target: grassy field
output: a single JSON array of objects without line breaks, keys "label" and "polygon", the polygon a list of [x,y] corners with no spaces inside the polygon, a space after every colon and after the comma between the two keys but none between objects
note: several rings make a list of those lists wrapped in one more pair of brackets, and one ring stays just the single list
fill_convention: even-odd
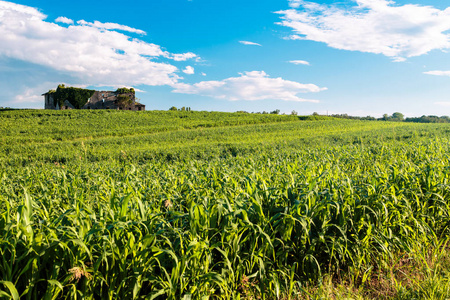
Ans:
[{"label": "grassy field", "polygon": [[0,111],[0,299],[344,299],[448,299],[450,295],[448,240],[450,185],[450,125],[350,120],[274,115],[198,112],[56,111]]}]

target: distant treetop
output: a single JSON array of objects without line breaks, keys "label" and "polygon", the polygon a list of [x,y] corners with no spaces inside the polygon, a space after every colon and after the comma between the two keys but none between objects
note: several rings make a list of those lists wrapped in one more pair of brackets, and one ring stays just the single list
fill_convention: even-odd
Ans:
[{"label": "distant treetop", "polygon": [[134,88],[130,88],[122,87],[124,88],[119,88],[114,92],[117,94],[131,94],[129,93],[135,94],[135,92]]}]

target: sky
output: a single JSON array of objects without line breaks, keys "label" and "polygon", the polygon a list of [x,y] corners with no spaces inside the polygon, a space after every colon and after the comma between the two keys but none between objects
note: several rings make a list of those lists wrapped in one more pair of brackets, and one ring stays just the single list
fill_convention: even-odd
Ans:
[{"label": "sky", "polygon": [[450,115],[450,3],[446,0],[344,0],[340,1],[266,0],[169,0],[91,1],[21,0],[10,2],[0,1],[0,107],[25,108],[43,108],[45,92],[62,84],[99,90],[114,90],[119,87],[134,87],[136,95],[148,110],[167,110],[173,106],[208,111],[227,111],[270,112],[278,109],[283,113],[298,112],[301,116],[317,112],[321,114],[343,114],[379,117],[386,113],[402,112],[405,116]]}]

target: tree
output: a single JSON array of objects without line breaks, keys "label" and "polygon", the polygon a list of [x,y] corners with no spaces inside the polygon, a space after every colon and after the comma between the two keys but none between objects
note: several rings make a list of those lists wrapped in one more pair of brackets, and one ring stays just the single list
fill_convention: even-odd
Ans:
[{"label": "tree", "polygon": [[173,106],[168,110],[171,111],[177,111],[178,110],[177,107]]},{"label": "tree", "polygon": [[291,115],[295,115],[295,116],[299,114],[294,110],[292,110]]},{"label": "tree", "polygon": [[132,103],[131,97],[127,95],[118,95],[117,98],[117,105],[120,109],[124,110],[123,109],[131,105]]},{"label": "tree", "polygon": [[392,114],[392,120],[395,121],[402,121],[404,120],[404,116],[403,114],[399,112],[396,112]]},{"label": "tree", "polygon": [[130,88],[122,87],[124,88],[119,88],[114,92],[117,94],[135,94],[135,92],[134,88]]},{"label": "tree", "polygon": [[67,87],[66,88],[64,84],[60,84],[54,93],[51,89],[48,93],[53,93],[55,102],[54,105],[58,104],[61,108],[63,105],[65,100],[72,104],[74,108],[79,109],[83,107],[87,102],[89,98],[93,95],[95,91],[93,90],[78,88],[71,87]]}]

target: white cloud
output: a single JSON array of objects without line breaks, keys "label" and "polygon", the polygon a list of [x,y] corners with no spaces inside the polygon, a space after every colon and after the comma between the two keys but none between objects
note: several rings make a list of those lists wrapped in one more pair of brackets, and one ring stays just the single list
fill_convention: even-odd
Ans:
[{"label": "white cloud", "polygon": [[251,45],[262,46],[261,44],[249,41],[240,41],[238,42],[244,45]]},{"label": "white cloud", "polygon": [[206,76],[207,74],[203,72],[201,74],[202,76]]},{"label": "white cloud", "polygon": [[435,71],[428,71],[423,73],[429,75],[444,76],[450,76],[450,71],[441,71],[437,70]]},{"label": "white cloud", "polygon": [[396,5],[394,1],[380,0],[354,0],[352,5],[338,6],[340,4],[328,5],[300,0],[290,1],[291,9],[276,12],[281,15],[282,20],[279,24],[291,28],[294,33],[290,39],[309,40],[326,43],[328,46],[339,49],[382,54],[400,62],[408,57],[419,56],[436,49],[446,50],[450,48],[450,7],[444,10],[440,10],[433,7],[410,4],[404,5]]},{"label": "white cloud", "polygon": [[196,58],[197,62],[200,58],[197,55],[191,52],[186,52],[188,53],[176,54],[169,54],[171,55],[167,56],[175,61],[185,61],[187,60]]},{"label": "white cloud", "polygon": [[188,75],[194,74],[194,68],[191,66],[186,66],[186,68],[182,71],[186,74],[190,74]]},{"label": "white cloud", "polygon": [[311,64],[307,61],[301,60],[292,60],[290,61],[289,62],[296,65],[309,65]]},{"label": "white cloud", "polygon": [[74,24],[74,21],[73,20],[66,17],[61,16],[59,17],[56,19],[55,18],[55,22],[57,22],[67,24]]},{"label": "white cloud", "polygon": [[13,103],[37,103],[42,104],[38,106],[42,106],[43,98],[41,95],[43,90],[39,87],[39,88],[34,87],[32,88],[28,88],[24,90],[21,94],[15,96],[14,99]]},{"label": "white cloud", "polygon": [[443,102],[435,102],[434,104],[439,106],[450,107],[450,102],[445,102],[445,101]]},{"label": "white cloud", "polygon": [[86,20],[84,20],[77,21],[77,24],[97,28],[103,30],[119,30],[128,32],[135,33],[142,35],[146,35],[146,32],[142,30],[136,29],[128,26],[115,23],[111,23],[107,22],[108,23],[103,23],[98,21],[94,21],[93,23],[85,21]]},{"label": "white cloud", "polygon": [[21,14],[27,15],[31,18],[36,19],[42,19],[46,18],[46,15],[42,14],[38,9],[32,7],[26,6],[4,1],[0,1],[0,17],[2,17],[3,18],[8,11],[14,11]]},{"label": "white cloud", "polygon": [[51,89],[54,89],[60,83],[54,82],[44,82],[36,85],[32,87],[27,87],[20,90],[20,93],[16,94],[13,97],[9,98],[13,100],[6,102],[6,105],[14,107],[33,108],[43,108],[44,105],[43,100],[42,93]]},{"label": "white cloud", "polygon": [[246,72],[237,77],[228,78],[221,81],[204,81],[193,84],[178,83],[174,85],[175,90],[173,92],[178,93],[195,94],[234,101],[239,100],[260,100],[269,99],[304,102],[319,102],[315,100],[304,99],[297,96],[298,93],[317,92],[325,90],[327,88],[321,88],[313,84],[302,84],[297,82],[285,80],[281,78],[271,78],[263,71],[254,71],[250,72]]},{"label": "white cloud", "polygon": [[152,61],[157,58],[165,58],[179,61],[197,57],[193,52],[173,54],[163,50],[159,45],[148,43],[140,39],[134,38],[113,30],[119,30],[142,34],[146,32],[119,24],[94,22],[90,23],[84,21],[77,25],[72,25],[64,27],[54,23],[45,21],[46,16],[35,8],[4,1],[0,1],[0,56],[20,60],[49,68],[59,74],[73,78],[73,83],[102,86],[135,86],[140,84],[151,85],[174,85],[179,79],[177,67],[169,63],[158,62]]},{"label": "white cloud", "polygon": [[[148,93],[146,91],[141,89],[135,88],[134,87],[135,92],[144,93]],[[130,88],[132,87],[128,87],[126,88]]]}]

